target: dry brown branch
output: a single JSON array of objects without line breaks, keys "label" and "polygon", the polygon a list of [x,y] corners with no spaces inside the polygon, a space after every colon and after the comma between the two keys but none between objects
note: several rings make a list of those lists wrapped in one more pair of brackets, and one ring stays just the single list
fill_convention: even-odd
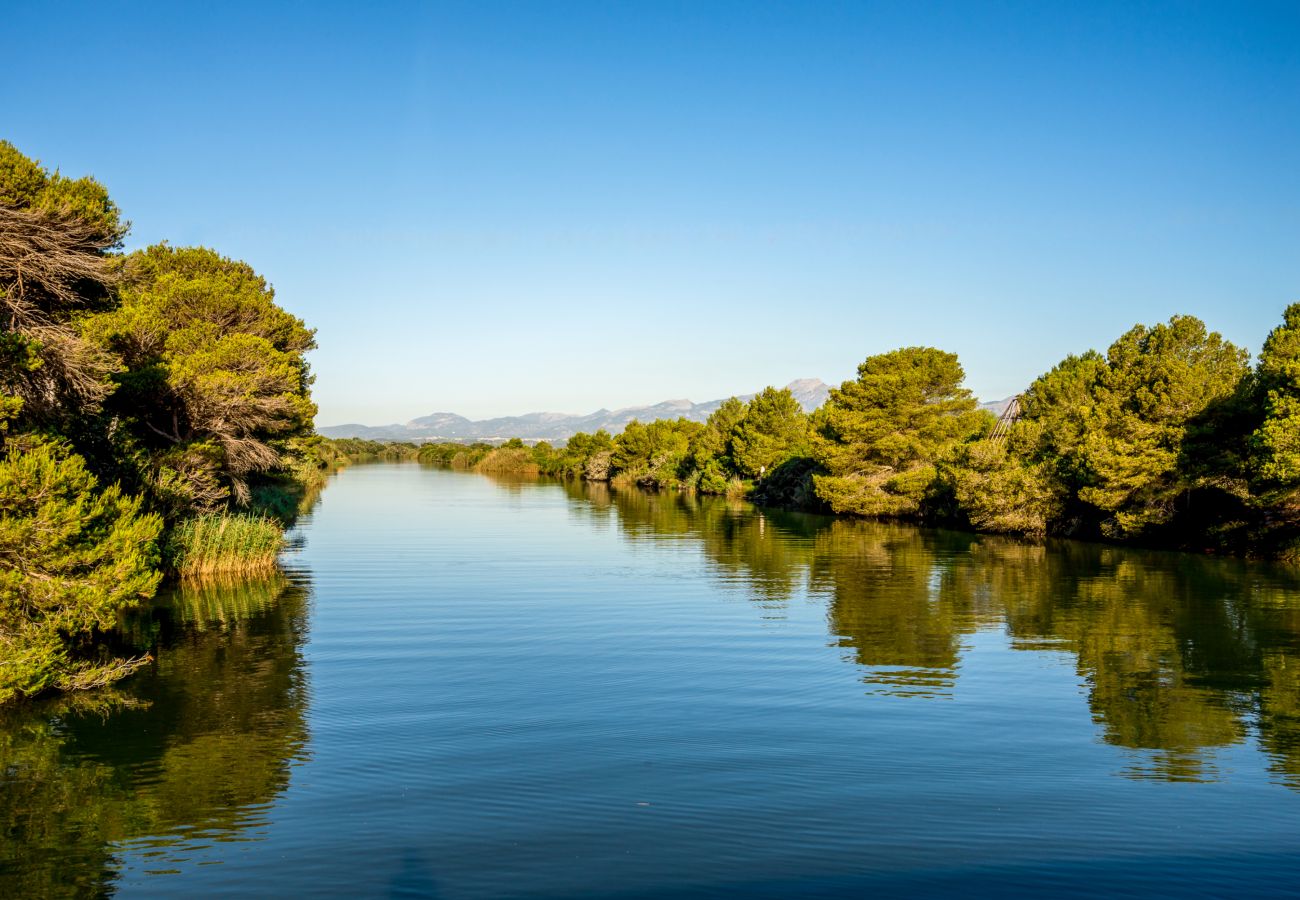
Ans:
[{"label": "dry brown branch", "polygon": [[118,659],[104,665],[87,664],[59,678],[58,686],[61,690],[70,691],[88,690],[108,685],[129,675],[153,661],[152,656],[146,654],[139,657]]},{"label": "dry brown branch", "polygon": [[115,245],[116,238],[77,218],[47,212],[23,210],[0,205],[0,286],[3,290],[7,316],[47,315],[52,307],[74,307],[83,304],[84,296],[80,288],[86,281],[105,286],[117,280],[103,252]]},{"label": "dry brown branch", "polygon": [[76,218],[45,212],[22,210],[0,205],[0,329],[22,336],[32,344],[41,364],[35,368],[11,374],[12,383],[3,386],[24,400],[28,413],[38,416],[56,409],[65,398],[81,406],[97,406],[108,392],[107,376],[117,368],[111,356],[82,338],[68,321],[73,313],[88,306],[89,299],[105,293],[118,277],[104,253],[117,239]]}]

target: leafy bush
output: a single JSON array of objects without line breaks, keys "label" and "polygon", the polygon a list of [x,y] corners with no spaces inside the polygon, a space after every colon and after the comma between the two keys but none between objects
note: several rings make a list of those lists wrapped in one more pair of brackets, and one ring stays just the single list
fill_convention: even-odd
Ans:
[{"label": "leafy bush", "polygon": [[113,628],[121,611],[153,595],[159,582],[157,540],[163,523],[157,515],[141,513],[141,498],[124,496],[116,485],[101,489],[81,458],[55,442],[36,440],[10,443],[0,466],[0,702],[56,687],[65,689],[95,686],[122,677],[144,661],[111,658],[93,644],[95,633]]}]

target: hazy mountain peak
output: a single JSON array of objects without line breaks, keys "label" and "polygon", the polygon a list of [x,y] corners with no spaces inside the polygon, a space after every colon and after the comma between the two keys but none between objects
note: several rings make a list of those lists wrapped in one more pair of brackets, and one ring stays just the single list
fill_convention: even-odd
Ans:
[{"label": "hazy mountain peak", "polygon": [[827,387],[826,383],[817,378],[805,378],[792,381],[785,387],[793,392],[800,391],[818,390]]},{"label": "hazy mountain peak", "polygon": [[[724,402],[725,398],[699,403],[683,398],[677,398],[646,406],[627,407],[613,410],[602,408],[586,415],[540,412],[475,421],[454,413],[437,412],[413,419],[403,425],[371,426],[352,424],[318,427],[319,433],[328,437],[356,437],[375,440],[416,441],[497,441],[515,437],[531,440],[563,441],[578,431],[593,432],[602,428],[617,434],[632,418],[647,422],[657,418],[685,418],[702,422]],[[805,378],[793,381],[787,386],[806,411],[810,411],[823,403],[830,388],[818,378]],[[737,396],[743,402],[753,397],[753,393]]]},{"label": "hazy mountain peak", "polygon": [[[334,438],[355,437],[373,440],[411,441],[502,441],[515,437],[531,440],[563,441],[580,431],[591,433],[602,428],[613,434],[620,432],[633,418],[646,423],[658,418],[684,418],[703,422],[725,402],[726,397],[702,403],[694,403],[687,399],[666,400],[652,405],[614,409],[602,408],[586,415],[540,412],[475,421],[454,413],[438,412],[413,419],[404,425],[371,426],[354,423],[317,428],[320,434]],[[831,388],[819,378],[795,379],[785,386],[809,413],[824,403]],[[1000,416],[1012,398],[982,403],[980,407]],[[740,401],[748,401],[754,394],[736,395]]]}]

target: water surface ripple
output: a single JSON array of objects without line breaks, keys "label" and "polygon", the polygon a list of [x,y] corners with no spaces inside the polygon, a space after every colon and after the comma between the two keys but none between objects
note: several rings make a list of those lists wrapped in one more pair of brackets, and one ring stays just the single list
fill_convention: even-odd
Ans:
[{"label": "water surface ripple", "polygon": [[49,701],[0,716],[0,896],[314,895],[464,898],[1046,895],[1294,896],[1300,881],[1300,596],[1294,571],[1240,562],[1061,542],[1042,547],[996,538],[758,510],[745,504],[572,484],[512,482],[406,464],[356,465],[331,481],[281,579],[182,590],[133,626],[136,640],[156,645],[156,664],[110,693]]}]

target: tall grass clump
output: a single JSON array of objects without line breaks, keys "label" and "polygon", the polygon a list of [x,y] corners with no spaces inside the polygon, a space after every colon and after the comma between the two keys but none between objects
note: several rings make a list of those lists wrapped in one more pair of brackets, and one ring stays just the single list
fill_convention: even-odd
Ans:
[{"label": "tall grass clump", "polygon": [[254,574],[275,571],[279,553],[285,542],[281,523],[273,517],[261,515],[218,513],[189,518],[177,524],[169,534],[166,556],[169,568],[182,578],[226,574]]},{"label": "tall grass clump", "polygon": [[476,472],[487,474],[508,474],[536,476],[541,472],[531,450],[518,447],[503,447],[492,450],[473,467]]},{"label": "tall grass clump", "polygon": [[750,486],[744,481],[737,477],[732,477],[727,483],[723,493],[726,498],[730,500],[744,499],[750,491]]}]

